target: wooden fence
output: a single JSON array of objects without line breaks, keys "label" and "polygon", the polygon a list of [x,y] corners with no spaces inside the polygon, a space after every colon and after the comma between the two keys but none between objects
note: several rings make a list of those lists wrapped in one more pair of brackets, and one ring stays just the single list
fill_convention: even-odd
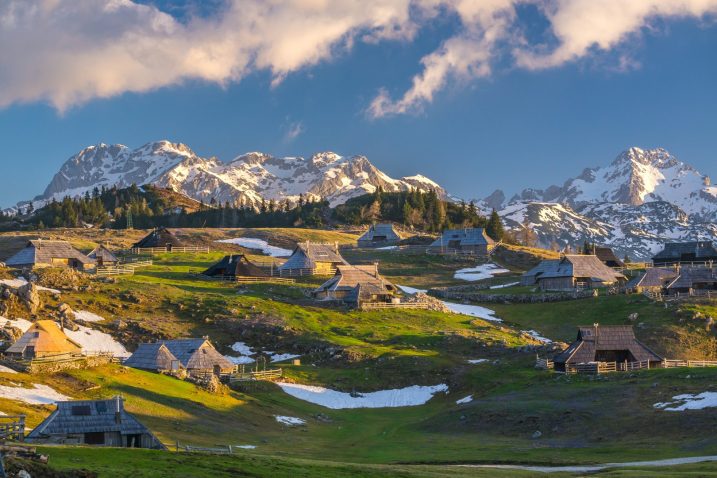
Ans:
[{"label": "wooden fence", "polygon": [[2,415],[0,418],[0,440],[6,440],[24,442],[25,424],[25,415]]},{"label": "wooden fence", "polygon": [[377,302],[364,302],[359,304],[359,309],[365,311],[372,310],[395,309],[429,309],[432,304],[417,302],[403,302],[399,303]]},{"label": "wooden fence", "polygon": [[182,451],[192,453],[220,454],[233,454],[233,447],[230,445],[218,445],[214,447],[196,446],[184,444],[185,445],[180,445],[179,442],[176,442],[175,447],[177,452]]},{"label": "wooden fence", "polygon": [[190,252],[197,253],[206,253],[210,252],[210,247],[194,246],[174,246],[170,248],[166,247],[144,248],[131,248],[130,252],[137,255],[142,254],[146,254],[151,255],[169,253],[186,253]]},{"label": "wooden fence", "polygon": [[279,368],[277,369],[263,370],[259,371],[243,372],[238,372],[230,376],[229,380],[232,384],[232,382],[252,381],[258,380],[269,381],[277,380],[283,376],[283,369]]},{"label": "wooden fence", "polygon": [[215,280],[227,282],[233,282],[242,284],[251,283],[294,283],[295,279],[290,278],[274,277],[261,277],[239,276],[218,276],[214,277],[208,276],[203,276],[210,280]]},{"label": "wooden fence", "polygon": [[[616,372],[626,372],[644,369],[657,368],[698,367],[717,367],[717,361],[693,360],[671,360],[665,359],[661,362],[640,361],[632,362],[595,362],[567,365],[564,373],[571,374],[598,374]],[[549,370],[554,370],[554,363],[551,359],[537,357],[535,367],[540,369]]]}]

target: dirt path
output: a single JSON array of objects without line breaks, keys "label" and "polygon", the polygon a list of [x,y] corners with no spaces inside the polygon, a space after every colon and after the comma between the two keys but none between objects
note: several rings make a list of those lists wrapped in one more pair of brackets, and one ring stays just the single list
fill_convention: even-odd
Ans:
[{"label": "dirt path", "polygon": [[558,466],[533,466],[511,465],[457,465],[462,467],[483,468],[510,469],[546,473],[564,472],[571,473],[583,473],[600,471],[615,468],[638,467],[661,467],[717,461],[717,455],[705,456],[678,458],[659,460],[618,463],[611,463],[596,465]]}]

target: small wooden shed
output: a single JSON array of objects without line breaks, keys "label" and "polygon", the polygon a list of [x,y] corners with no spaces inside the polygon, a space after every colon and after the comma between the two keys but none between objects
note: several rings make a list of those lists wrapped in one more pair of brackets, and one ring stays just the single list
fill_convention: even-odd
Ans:
[{"label": "small wooden shed", "polygon": [[179,370],[183,367],[180,361],[169,349],[165,344],[157,342],[158,343],[141,343],[133,354],[123,362],[123,365],[134,368],[149,370],[160,372],[175,372]]},{"label": "small wooden shed", "polygon": [[16,360],[51,359],[62,359],[78,355],[82,352],[82,347],[65,335],[63,331],[59,328],[58,324],[51,320],[39,320],[32,325],[20,338],[5,351],[8,358]]},{"label": "small wooden shed", "polygon": [[278,267],[281,276],[322,275],[333,275],[339,265],[348,265],[347,261],[340,255],[337,243],[329,244],[312,243],[308,241],[307,242],[298,244],[291,255],[286,262]]},{"label": "small wooden shed", "polygon": [[124,409],[124,401],[119,395],[111,399],[101,400],[78,400],[57,402],[57,408],[26,437],[26,441],[31,443],[48,444],[89,445],[136,448],[167,449],[147,427],[142,424],[131,414]]},{"label": "small wooden shed", "polygon": [[119,263],[118,257],[107,248],[103,245],[99,245],[92,251],[88,255],[89,258],[95,261],[98,267],[102,267],[115,266]]},{"label": "small wooden shed", "polygon": [[5,261],[5,264],[9,267],[27,269],[53,267],[67,267],[80,270],[92,269],[95,265],[95,261],[74,248],[67,241],[37,239],[29,241],[23,249]]},{"label": "small wooden shed", "polygon": [[357,245],[362,248],[379,247],[398,245],[401,239],[400,235],[395,230],[393,224],[389,223],[380,223],[378,224],[372,224],[369,228],[357,241]]},{"label": "small wooden shed", "polygon": [[334,276],[312,292],[312,296],[319,300],[340,300],[348,304],[357,306],[362,302],[390,302],[397,294],[398,288],[380,275],[377,264],[356,266],[348,265],[339,265]]},{"label": "small wooden shed", "polygon": [[168,252],[172,252],[173,248],[178,247],[182,247],[185,245],[170,230],[164,227],[161,227],[153,230],[146,236],[131,247],[134,249],[158,249],[156,248],[164,249]]},{"label": "small wooden shed", "polygon": [[186,370],[191,375],[206,375],[210,374],[219,375],[223,375],[233,373],[236,368],[235,364],[218,352],[207,338],[193,338],[169,340],[164,340],[157,342],[164,345]]},{"label": "small wooden shed", "polygon": [[440,237],[430,244],[429,251],[436,253],[451,252],[460,252],[486,256],[495,243],[487,234],[484,228],[465,228],[463,229],[452,229],[444,230]]},{"label": "small wooden shed", "polygon": [[651,367],[658,367],[663,359],[636,338],[632,326],[628,325],[612,325],[602,326],[598,324],[590,326],[579,326],[577,338],[568,348],[553,359],[556,371],[564,371],[571,366],[599,362],[649,362]]},{"label": "small wooden shed", "polygon": [[537,266],[524,274],[522,281],[523,285],[531,285],[536,284],[543,290],[568,291],[578,289],[589,289],[608,286],[627,281],[625,276],[604,264],[594,255],[567,255],[558,260],[549,260],[543,261]]}]

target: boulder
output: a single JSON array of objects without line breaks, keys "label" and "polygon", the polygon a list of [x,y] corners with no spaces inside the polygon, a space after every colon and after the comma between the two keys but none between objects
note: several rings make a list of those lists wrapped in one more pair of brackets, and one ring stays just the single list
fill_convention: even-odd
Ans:
[{"label": "boulder", "polygon": [[32,282],[28,282],[27,284],[20,286],[17,290],[17,295],[23,302],[31,314],[35,314],[41,306],[41,301],[39,293],[36,285]]}]

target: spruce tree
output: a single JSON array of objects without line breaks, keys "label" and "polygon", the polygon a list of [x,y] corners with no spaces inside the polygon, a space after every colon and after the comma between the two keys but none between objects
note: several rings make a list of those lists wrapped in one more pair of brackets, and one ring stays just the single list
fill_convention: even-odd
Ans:
[{"label": "spruce tree", "polygon": [[504,234],[504,230],[502,222],[498,214],[494,208],[487,223],[486,232],[489,237],[496,241],[502,241]]}]

